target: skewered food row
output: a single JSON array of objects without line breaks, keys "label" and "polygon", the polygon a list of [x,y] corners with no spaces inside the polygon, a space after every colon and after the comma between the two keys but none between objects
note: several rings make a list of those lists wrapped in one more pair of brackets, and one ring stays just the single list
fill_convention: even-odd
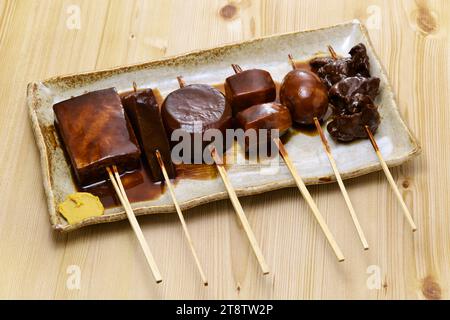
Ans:
[{"label": "skewered food row", "polygon": [[[280,102],[276,101],[276,86],[269,72],[260,69],[244,70],[238,65],[232,65],[235,74],[225,80],[225,95],[214,87],[204,84],[185,85],[181,77],[177,78],[181,87],[167,95],[160,109],[151,88],[138,90],[135,84],[133,92],[126,95],[121,99],[114,88],[92,92],[54,105],[55,121],[78,182],[83,185],[105,179],[108,175],[137,235],[157,281],[161,278],[135,218],[119,173],[135,169],[139,164],[140,156],[147,162],[152,180],[156,182],[165,182],[169,190],[204,283],[208,284],[194,249],[170,180],[176,176],[176,170],[171,160],[172,134],[176,130],[184,130],[194,140],[195,135],[203,135],[207,129],[217,129],[225,135],[225,130],[233,128],[233,122],[245,130],[278,129],[279,136],[268,135],[265,141],[258,140],[258,145],[274,142],[339,260],[344,261],[344,257],[296,169],[279,137],[295,123],[303,125],[316,125],[333,169],[365,249],[368,247],[319,122],[323,120],[331,104],[333,116],[327,127],[331,136],[339,141],[351,141],[358,138],[366,138],[376,131],[380,122],[378,111],[373,101],[378,93],[380,80],[370,76],[370,65],[364,44],[359,44],[350,50],[350,57],[340,59],[330,47],[331,57],[320,57],[310,61],[311,71],[296,68],[291,55],[290,58],[294,69],[285,76],[279,91]],[[210,152],[264,274],[269,270],[240,203],[228,178],[220,155],[211,143],[203,140],[201,155],[206,149]],[[191,158],[195,159],[196,155],[192,147]],[[253,146],[245,145],[246,151]]]}]

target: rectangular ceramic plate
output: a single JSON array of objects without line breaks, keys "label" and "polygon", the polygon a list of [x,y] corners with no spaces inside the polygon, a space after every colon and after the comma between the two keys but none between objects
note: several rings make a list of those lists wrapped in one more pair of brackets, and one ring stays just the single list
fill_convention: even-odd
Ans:
[{"label": "rectangular ceramic plate", "polygon": [[[319,52],[325,52],[328,45],[332,45],[339,55],[346,55],[352,46],[361,42],[367,46],[373,75],[381,79],[380,95],[377,99],[382,120],[375,137],[389,166],[399,165],[420,152],[420,147],[401,117],[385,72],[371,44],[364,26],[358,20],[347,23],[316,30],[277,35],[163,59],[142,64],[101,71],[52,78],[42,82],[28,84],[27,102],[36,139],[39,150],[51,224],[54,229],[67,232],[88,225],[127,219],[121,208],[108,208],[103,216],[86,219],[79,224],[69,225],[57,212],[56,205],[76,190],[71,177],[71,170],[65,159],[60,142],[52,129],[54,118],[52,107],[54,103],[91,91],[115,86],[119,92],[131,90],[133,80],[141,87],[159,88],[163,96],[178,88],[176,76],[183,75],[187,83],[200,83],[213,84],[222,83],[226,77],[232,74],[230,63],[237,63],[246,69],[259,68],[268,70],[276,81],[281,82],[285,74],[291,70],[287,57],[290,52],[299,60],[309,59]],[[316,184],[333,181],[333,173],[318,136],[299,134],[291,137],[286,146],[295,165],[307,184]],[[287,187],[294,186],[294,182],[286,167],[282,163],[277,174],[265,174],[258,165],[233,165],[228,168],[229,177],[239,196],[251,195]],[[335,143],[328,135],[332,151],[344,179],[369,173],[381,169],[369,140],[362,140],[349,144]],[[207,180],[181,180],[176,186],[176,195],[183,209],[226,198],[227,194],[222,181],[218,178]],[[167,191],[158,199],[133,204],[137,215],[170,212],[175,210]]]}]

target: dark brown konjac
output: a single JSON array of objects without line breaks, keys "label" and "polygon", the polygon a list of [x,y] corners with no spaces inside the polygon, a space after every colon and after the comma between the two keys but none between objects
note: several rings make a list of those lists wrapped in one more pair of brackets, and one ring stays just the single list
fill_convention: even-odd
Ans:
[{"label": "dark brown konjac", "polygon": [[310,125],[314,123],[314,118],[322,119],[328,110],[328,93],[326,88],[318,76],[313,73],[306,70],[295,69],[288,73],[285,77],[281,85],[280,92],[280,102],[284,105],[289,108],[293,121],[303,125]]},{"label": "dark brown konjac", "polygon": [[252,69],[240,72],[227,78],[225,82],[225,89],[226,97],[230,104],[233,110],[233,115],[234,115],[254,105],[274,101],[276,98],[276,86],[269,72],[258,69]]},{"label": "dark brown konjac", "polygon": [[380,79],[371,76],[370,71],[370,65],[365,46],[359,43],[350,50],[350,57],[343,58],[322,57],[310,60],[310,64],[312,68],[329,88],[329,98],[333,111],[333,117],[331,122],[327,125],[327,129],[332,137],[339,141],[348,142],[361,138],[368,138],[364,127],[367,125],[373,134],[377,130],[380,123],[380,116],[376,107],[373,101],[378,94],[380,83]]},{"label": "dark brown konjac", "polygon": [[[278,137],[282,136],[292,125],[292,121],[289,109],[286,107],[278,103],[273,102],[271,103],[267,103],[255,105],[242,111],[237,115],[236,119],[239,126],[241,128],[245,131],[250,130],[255,130],[257,139],[257,146],[263,143],[268,144],[272,138],[270,129],[278,130]],[[267,129],[267,139],[260,141],[259,132],[262,129]],[[245,142],[245,151],[249,151],[252,146],[250,146],[247,139]]]},{"label": "dark brown konjac", "polygon": [[156,151],[159,151],[163,160],[166,169],[170,178],[175,178],[175,169],[171,160],[171,155],[169,142],[162,122],[159,107],[152,89],[143,89],[129,94],[123,97],[122,101],[128,116],[134,129],[140,145],[151,172],[152,181],[164,181],[164,177],[156,157]]},{"label": "dark brown konjac", "polygon": [[53,107],[55,115],[55,123],[71,162],[75,175],[79,183],[84,185],[99,181],[107,176],[105,168],[112,165],[117,165],[120,171],[127,170],[132,170],[139,166],[140,149],[134,133],[127,118],[119,96],[114,88],[111,88],[92,92],[57,103]]},{"label": "dark brown konjac", "polygon": [[[193,140],[195,134],[202,134],[209,129],[219,129],[225,136],[225,130],[232,127],[232,111],[223,94],[218,90],[208,85],[200,84],[191,84],[183,87],[169,94],[164,101],[162,106],[161,113],[164,125],[169,138],[169,140],[174,130],[181,129],[190,134]],[[205,146],[210,143],[204,143]]]},{"label": "dark brown konjac", "polygon": [[267,103],[255,105],[241,112],[237,116],[237,121],[240,127],[245,130],[252,129],[258,130],[261,129],[278,129],[281,135],[287,131],[292,125],[292,119],[289,110],[284,106],[278,103],[272,102],[274,103]]}]

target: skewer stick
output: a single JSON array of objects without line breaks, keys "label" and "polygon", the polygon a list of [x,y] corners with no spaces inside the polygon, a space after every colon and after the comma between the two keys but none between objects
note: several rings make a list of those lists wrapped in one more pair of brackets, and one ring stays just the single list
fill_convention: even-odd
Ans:
[{"label": "skewer stick", "polygon": [[177,78],[179,85],[180,89],[181,88],[185,87],[185,82],[182,76],[178,76]]},{"label": "skewer stick", "polygon": [[215,162],[220,175],[226,188],[234,208],[238,216],[250,243],[264,275],[269,274],[269,268],[264,258],[255,236],[253,232],[234,189],[229,180],[227,173],[219,156],[215,148],[212,145],[210,148],[211,154]]},{"label": "skewer stick", "polygon": [[325,151],[327,155],[332,168],[341,191],[350,213],[352,219],[364,248],[364,250],[368,250],[369,246],[368,244],[361,226],[359,222],[351,201],[340,174],[330,148],[327,140],[322,129],[318,119],[315,117],[314,119],[315,125],[318,131]]},{"label": "skewer stick", "polygon": [[328,49],[332,58],[335,60],[339,59],[338,58],[338,56],[334,49],[331,45],[328,45]]},{"label": "skewer stick", "polygon": [[378,158],[382,168],[394,192],[400,203],[403,210],[405,216],[409,223],[411,227],[413,232],[417,230],[417,228],[410,213],[408,208],[405,203],[396,184],[388,167],[382,155],[373,135],[369,127],[365,124],[365,129]]},{"label": "skewer stick", "polygon": [[297,68],[293,57],[292,54],[289,53],[288,56],[290,62],[293,69],[294,70]]},{"label": "skewer stick", "polygon": [[300,176],[297,172],[289,156],[287,151],[282,143],[279,138],[275,138],[274,141],[278,148],[280,153],[293,177],[299,189],[306,201],[310,207],[316,219],[320,226],[339,261],[340,262],[344,261],[344,256],[332,234],[329,229],[323,217]]},{"label": "skewer stick", "polygon": [[191,237],[189,232],[182,212],[175,195],[174,189],[167,172],[159,150],[156,150],[156,156],[162,172],[168,189],[172,198],[174,204],[179,218],[183,228],[184,232],[190,248],[196,264],[201,276],[204,285],[207,286],[208,282],[200,262],[197,254]]},{"label": "skewer stick", "polygon": [[241,72],[243,71],[241,67],[240,66],[236,64],[233,64],[231,65],[236,74]]},{"label": "skewer stick", "polygon": [[119,199],[123,206],[127,215],[129,221],[138,239],[147,261],[149,265],[157,284],[163,281],[159,270],[145,238],[140,227],[132,209],[126,194],[123,186],[116,166],[113,166],[113,172],[109,166],[106,169],[109,175],[111,181]]}]

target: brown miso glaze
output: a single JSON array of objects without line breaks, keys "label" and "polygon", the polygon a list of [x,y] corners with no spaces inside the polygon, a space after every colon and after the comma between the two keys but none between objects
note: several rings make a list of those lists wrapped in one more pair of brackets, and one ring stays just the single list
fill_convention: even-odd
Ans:
[{"label": "brown miso glaze", "polygon": [[[149,168],[141,161],[138,169],[121,174],[121,180],[127,194],[128,199],[131,203],[152,200],[159,198],[164,193],[165,189],[164,183],[158,182],[152,182],[151,175]],[[105,208],[109,208],[121,205],[112,184],[109,180],[106,180],[98,183],[86,186],[78,186],[78,191],[85,192],[89,192],[99,197],[100,200]]]},{"label": "brown miso glaze", "polygon": [[[141,161],[139,168],[133,171],[129,171],[121,174],[121,180],[131,203],[147,201],[158,199],[166,190],[165,182],[152,182],[150,169]],[[175,166],[177,178],[171,181],[176,185],[181,179],[202,180],[206,180],[215,179],[218,175],[215,165],[199,164],[180,164]],[[105,208],[110,208],[120,206],[120,202],[110,181],[106,180],[98,183],[86,186],[82,186],[75,184],[79,192],[89,192],[99,197]]]}]

